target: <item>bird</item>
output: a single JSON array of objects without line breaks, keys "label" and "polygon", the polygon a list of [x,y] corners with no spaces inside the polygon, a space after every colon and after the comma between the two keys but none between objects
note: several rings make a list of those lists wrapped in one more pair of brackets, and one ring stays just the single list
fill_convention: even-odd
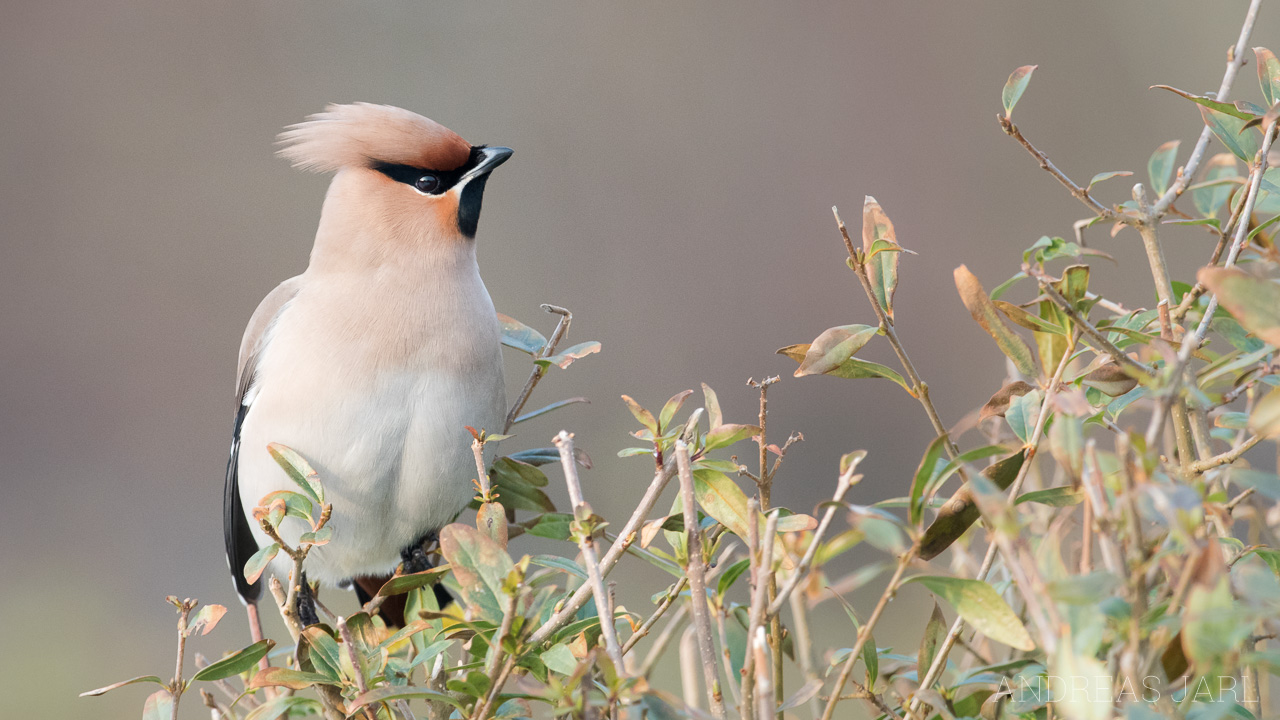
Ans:
[{"label": "bird", "polygon": [[[224,532],[227,556],[237,593],[254,621],[264,579],[247,582],[244,563],[271,541],[252,517],[259,500],[273,491],[298,489],[267,450],[275,442],[296,451],[316,470],[332,508],[330,542],[312,547],[305,561],[296,613],[304,625],[318,623],[309,584],[353,588],[364,602],[395,572],[429,569],[423,547],[472,500],[475,465],[468,426],[500,433],[506,412],[499,320],[477,264],[476,232],[488,175],[513,154],[508,147],[473,145],[439,123],[411,111],[383,104],[333,104],[280,133],[278,154],[306,172],[332,173],[306,271],[281,283],[261,301],[248,324],[239,349],[234,429],[224,488]],[[266,571],[286,579],[293,562],[280,552]],[[285,542],[297,543],[301,524],[282,523],[279,531]],[[449,594],[437,585],[437,599],[447,602]]]}]

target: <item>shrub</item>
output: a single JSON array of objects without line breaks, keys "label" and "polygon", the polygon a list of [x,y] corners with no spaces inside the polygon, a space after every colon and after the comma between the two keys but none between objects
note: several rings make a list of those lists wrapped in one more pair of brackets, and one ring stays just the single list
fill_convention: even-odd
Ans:
[{"label": "shrub", "polygon": [[[921,405],[937,436],[922,452],[904,497],[863,506],[846,501],[865,451],[832,460],[832,497],[809,515],[774,506],[770,490],[797,435],[780,442],[768,432],[767,394],[776,377],[757,382],[760,414],[745,424],[725,421],[715,393],[703,385],[700,408],[685,412],[693,391],[680,392],[655,412],[622,396],[637,423],[637,446],[621,453],[652,460],[652,477],[632,516],[612,525],[593,512],[578,482],[578,466],[588,462],[565,431],[548,448],[523,450],[484,464],[484,445],[500,436],[472,429],[477,463],[475,518],[441,530],[439,567],[393,578],[358,612],[303,628],[292,610],[299,585],[272,580],[272,594],[290,632],[287,642],[263,639],[184,676],[185,640],[214,629],[226,608],[169,597],[179,613],[175,677],[142,676],[85,694],[96,695],[133,683],[160,685],[145,701],[144,718],[176,717],[178,704],[194,685],[214,718],[264,720],[290,714],[364,718],[561,716],[654,718],[842,716],[855,701],[881,717],[1251,718],[1263,715],[1263,679],[1280,668],[1280,654],[1262,647],[1280,618],[1279,476],[1250,467],[1248,451],[1280,434],[1280,288],[1274,223],[1280,219],[1280,175],[1267,167],[1280,116],[1280,60],[1264,48],[1254,48],[1263,104],[1225,99],[1241,65],[1257,5],[1255,1],[1218,93],[1200,96],[1167,87],[1194,103],[1206,126],[1181,168],[1177,140],[1158,146],[1130,200],[1110,206],[1097,198],[1101,183],[1133,173],[1102,171],[1082,186],[1061,172],[1011,120],[1036,67],[1015,69],[1004,88],[999,126],[1091,213],[1070,239],[1043,236],[1023,253],[1019,271],[989,292],[963,264],[954,273],[960,300],[1007,359],[1009,379],[969,421],[948,430],[895,330],[893,299],[904,249],[881,205],[867,197],[858,239],[835,213],[849,268],[871,308],[861,319],[778,351],[799,363],[794,375],[890,380]],[[278,552],[293,558],[296,577],[310,548],[328,541],[324,482],[298,453],[277,444],[270,450],[299,488],[265,497],[255,517],[276,541],[248,562],[245,576],[255,578]],[[1158,305],[1128,310],[1090,287],[1090,262],[1108,255],[1086,244],[1085,231],[1099,222],[1143,242]],[[552,411],[578,398],[519,415],[543,373],[597,351],[598,342],[556,351],[571,316],[548,306],[562,318],[552,338],[504,317],[504,343],[530,355],[535,366],[507,425]],[[914,655],[879,648],[872,635],[888,602],[907,583],[921,584],[937,598]],[[883,569],[890,577],[870,609],[844,604],[851,631],[822,643],[809,630],[808,611],[833,588],[877,582]],[[1172,280],[1165,265],[1160,233],[1169,224],[1199,226],[1217,244],[1192,284]],[[615,604],[609,578],[623,554],[639,556],[672,576],[639,613]],[[864,542],[893,558],[845,577],[829,576],[832,561]],[[513,556],[512,540],[523,533],[565,542],[566,555]],[[674,656],[681,670],[681,693],[654,687],[648,680],[656,664]],[[567,484],[572,505],[559,513],[543,490],[553,463]],[[376,609],[397,594],[406,596],[406,627],[386,627]],[[891,345],[897,369],[857,357],[872,342]],[[275,530],[286,522],[308,525],[297,546],[289,546]],[[737,443],[755,444],[752,469],[725,455]],[[429,587],[440,581],[458,600],[441,609]],[[665,516],[653,513],[669,484],[678,488]],[[1215,138],[1227,152],[1207,156]]]}]

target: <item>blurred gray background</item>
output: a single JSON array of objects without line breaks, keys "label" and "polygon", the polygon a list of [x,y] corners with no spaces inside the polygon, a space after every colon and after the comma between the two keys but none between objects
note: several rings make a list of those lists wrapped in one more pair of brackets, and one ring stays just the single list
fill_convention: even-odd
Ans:
[{"label": "blurred gray background", "polygon": [[[330,102],[362,100],[400,105],[431,116],[473,141],[510,145],[517,154],[490,182],[479,236],[482,270],[498,309],[550,332],[539,302],[563,304],[576,312],[570,342],[599,339],[605,350],[547,378],[533,404],[584,393],[593,400],[520,428],[510,447],[544,446],[561,426],[574,430],[597,464],[584,478],[596,510],[621,522],[651,476],[645,458],[616,459],[634,423],[617,398],[624,392],[652,407],[703,380],[717,389],[729,419],[751,422],[756,400],[745,379],[782,374],[771,395],[773,437],[805,433],[777,483],[775,502],[806,512],[831,491],[838,455],[860,447],[872,451],[855,502],[902,494],[932,431],[918,405],[889,382],[789,377],[795,363],[772,353],[835,325],[874,320],[847,268],[829,209],[835,203],[856,226],[863,195],[876,195],[914,256],[902,259],[897,328],[949,424],[986,399],[1004,376],[1002,358],[957,300],[950,271],[966,262],[990,288],[1016,271],[1021,250],[1042,234],[1067,235],[1084,210],[995,125],[1001,87],[1014,66],[1041,65],[1014,117],[1028,136],[1080,182],[1103,170],[1144,170],[1149,153],[1164,140],[1183,138],[1182,163],[1202,123],[1188,102],[1147,86],[1164,82],[1198,93],[1216,88],[1246,2],[896,3],[355,3],[304,1],[190,3],[47,0],[6,3],[0,11],[0,477],[0,675],[5,717],[136,718],[145,691],[129,687],[102,699],[76,699],[77,692],[138,674],[172,672],[173,613],[164,595],[191,596],[233,608],[223,627],[193,647],[213,655],[247,637],[221,552],[220,505],[237,345],[252,308],[277,282],[304,269],[327,178],[297,173],[272,155],[276,132]],[[1152,305],[1137,235],[1096,230],[1092,239],[1123,264],[1094,263],[1094,287],[1131,305]],[[1209,252],[1208,234],[1190,229],[1165,234],[1175,277],[1186,279]],[[922,619],[907,591],[876,633],[882,645],[914,644]],[[1251,45],[1280,45],[1280,14],[1265,7]],[[651,573],[623,601],[640,612],[665,581]],[[1257,99],[1252,64],[1241,72],[1234,96]],[[816,619],[852,636],[838,609],[827,603]],[[1108,202],[1128,198],[1128,182],[1120,179],[1101,191]],[[508,383],[518,389],[528,368],[513,354]],[[892,362],[882,340],[866,356]],[[206,717],[193,697],[183,716]]]}]

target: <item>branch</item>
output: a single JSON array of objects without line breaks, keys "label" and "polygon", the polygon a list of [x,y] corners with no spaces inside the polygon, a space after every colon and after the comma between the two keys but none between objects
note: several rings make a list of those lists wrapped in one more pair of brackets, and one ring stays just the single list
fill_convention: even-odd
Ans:
[{"label": "branch", "polygon": [[650,632],[652,628],[672,605],[674,601],[687,584],[689,578],[681,577],[668,593],[663,597],[654,613],[641,624],[622,647],[622,654],[626,654],[644,637]]},{"label": "branch", "polygon": [[1218,455],[1199,461],[1191,463],[1187,469],[1193,474],[1199,475],[1211,469],[1234,462],[1246,452],[1264,439],[1261,435],[1254,435],[1236,447]]},{"label": "branch", "polygon": [[[548,341],[534,357],[535,360],[545,358],[553,354],[557,345],[567,332],[572,319],[572,313],[564,308],[548,304],[542,304],[541,308],[546,311],[560,316],[560,320]],[[535,367],[508,413],[504,422],[503,435],[509,431],[538,383],[547,371],[547,367],[535,364]]]},{"label": "branch", "polygon": [[[1203,130],[1183,170],[1172,185],[1152,208],[1152,214],[1157,218],[1162,217],[1172,204],[1187,188],[1199,167],[1212,134],[1207,125]],[[1261,4],[1261,0],[1252,0],[1249,7],[1236,44],[1229,50],[1226,70],[1215,98],[1223,102],[1229,92],[1239,68],[1246,64],[1243,59]]]},{"label": "branch", "polygon": [[1105,219],[1131,223],[1133,219],[1129,216],[1117,213],[1106,207],[1090,196],[1087,189],[1080,186],[1073,181],[1053,164],[1046,155],[1029,142],[1015,125],[1002,114],[997,116],[1001,128],[1005,133],[1019,142],[1037,161],[1041,168],[1047,171],[1065,187],[1081,202],[1098,216]]},{"label": "branch", "polygon": [[572,434],[562,430],[553,441],[559,452],[576,524],[582,524],[587,526],[574,532],[578,535],[578,542],[600,618],[601,633],[608,655],[615,665],[619,674],[623,676],[627,675],[620,644],[617,637],[614,618],[610,612],[610,602],[597,556],[590,520],[593,513],[584,499],[578,475]]},{"label": "branch", "polygon": [[767,610],[767,615],[774,616],[779,613],[783,605],[804,577],[808,575],[822,539],[832,520],[837,508],[850,487],[857,467],[857,462],[852,464],[838,480],[837,487],[830,504],[825,512],[801,561],[792,575],[788,578]]},{"label": "branch", "polygon": [[1107,354],[1119,365],[1139,377],[1150,377],[1152,373],[1149,369],[1133,360],[1106,338],[1106,336],[1077,311],[1073,305],[1053,286],[1053,279],[1040,270],[1028,264],[1023,264],[1023,271],[1036,279],[1042,291],[1050,301],[1060,309],[1072,322],[1085,335],[1101,350]]},{"label": "branch", "polygon": [[687,546],[688,563],[687,570],[691,592],[691,604],[707,693],[712,713],[721,720],[727,718],[719,685],[719,668],[713,643],[705,581],[705,567],[695,499],[688,447],[684,440],[676,440],[675,453],[679,476]]}]

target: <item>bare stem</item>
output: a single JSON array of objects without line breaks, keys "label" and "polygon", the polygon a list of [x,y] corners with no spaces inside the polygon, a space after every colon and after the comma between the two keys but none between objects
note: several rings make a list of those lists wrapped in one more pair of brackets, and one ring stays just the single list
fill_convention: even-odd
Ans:
[{"label": "bare stem", "polygon": [[719,683],[719,666],[714,649],[705,580],[705,562],[699,528],[688,447],[684,440],[677,440],[675,446],[676,461],[679,475],[687,545],[688,563],[687,570],[691,593],[691,605],[707,693],[712,713],[721,720],[727,718]]},{"label": "bare stem", "polygon": [[1201,474],[1211,469],[1232,463],[1264,439],[1261,435],[1256,435],[1249,438],[1239,445],[1221,454],[1199,461],[1190,464],[1187,469],[1194,474]]},{"label": "bare stem", "polygon": [[[578,531],[578,543],[588,575],[589,582],[601,619],[601,633],[609,656],[616,666],[618,674],[626,676],[626,670],[622,652],[616,633],[614,616],[608,614],[610,606],[608,592],[605,585],[591,531]],[[562,430],[553,441],[559,451],[574,515],[578,523],[590,523],[591,509],[584,499],[578,475],[572,434]]]},{"label": "bare stem", "polygon": [[[548,304],[544,304],[540,307],[547,312],[560,316],[560,320],[544,347],[534,356],[535,360],[548,357],[554,353],[556,347],[567,332],[572,319],[572,313],[564,308]],[[510,429],[531,395],[535,387],[545,374],[547,367],[535,363],[535,367],[519,395],[507,414],[502,433],[507,433]]]},{"label": "bare stem", "polygon": [[190,614],[196,605],[195,601],[188,599],[179,603],[175,598],[171,598],[171,602],[178,606],[179,618],[177,625],[178,639],[174,678],[170,684],[169,689],[173,701],[171,719],[177,720],[178,716],[179,704],[184,689],[183,671],[187,631]]}]

